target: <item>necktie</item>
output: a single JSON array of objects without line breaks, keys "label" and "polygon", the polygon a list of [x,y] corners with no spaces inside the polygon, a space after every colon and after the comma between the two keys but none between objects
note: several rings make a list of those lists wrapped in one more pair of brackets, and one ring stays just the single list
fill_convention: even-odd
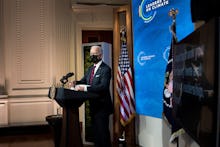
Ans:
[{"label": "necktie", "polygon": [[95,67],[97,66],[93,66],[90,76],[89,82],[91,85],[94,75]]}]

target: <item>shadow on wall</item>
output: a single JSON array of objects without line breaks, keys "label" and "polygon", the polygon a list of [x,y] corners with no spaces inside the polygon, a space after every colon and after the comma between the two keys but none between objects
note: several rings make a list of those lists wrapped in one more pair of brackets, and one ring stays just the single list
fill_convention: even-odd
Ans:
[{"label": "shadow on wall", "polygon": [[5,86],[4,85],[0,85],[0,95],[5,95],[6,93]]}]

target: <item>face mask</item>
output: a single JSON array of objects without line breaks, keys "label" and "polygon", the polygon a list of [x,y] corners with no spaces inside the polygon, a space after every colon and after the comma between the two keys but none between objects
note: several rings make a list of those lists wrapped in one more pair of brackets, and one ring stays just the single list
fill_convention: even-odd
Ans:
[{"label": "face mask", "polygon": [[101,60],[98,58],[98,55],[94,55],[90,56],[90,58],[91,62],[96,63],[97,63]]}]

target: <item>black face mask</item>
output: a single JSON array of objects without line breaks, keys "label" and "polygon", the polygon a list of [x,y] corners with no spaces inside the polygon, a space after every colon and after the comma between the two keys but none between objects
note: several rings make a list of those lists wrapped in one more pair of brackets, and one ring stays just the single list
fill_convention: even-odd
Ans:
[{"label": "black face mask", "polygon": [[94,63],[98,63],[101,59],[98,58],[98,55],[94,55],[90,56],[90,61]]}]

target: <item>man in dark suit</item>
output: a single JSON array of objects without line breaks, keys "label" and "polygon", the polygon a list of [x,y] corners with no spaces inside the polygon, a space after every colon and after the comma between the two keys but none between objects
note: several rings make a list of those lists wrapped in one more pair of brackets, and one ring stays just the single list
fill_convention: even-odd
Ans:
[{"label": "man in dark suit", "polygon": [[[90,50],[90,56],[91,60],[94,64],[93,66],[89,67],[83,78],[79,81],[76,81],[72,84],[76,85],[75,90],[92,92],[96,93],[100,96],[98,98],[89,100],[90,106],[90,110],[91,114],[93,131],[94,135],[94,139],[95,147],[111,147],[111,141],[109,129],[109,115],[114,112],[113,111],[113,106],[111,98],[109,89],[111,76],[111,69],[107,64],[102,61],[103,52],[100,46],[92,46]],[[77,86],[77,84],[86,84],[86,86]]]}]

